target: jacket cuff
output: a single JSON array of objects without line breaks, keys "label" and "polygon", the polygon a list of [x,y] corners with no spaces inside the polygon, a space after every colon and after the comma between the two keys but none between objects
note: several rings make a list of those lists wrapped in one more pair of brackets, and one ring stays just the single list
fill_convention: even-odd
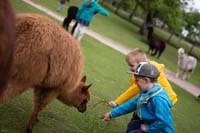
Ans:
[{"label": "jacket cuff", "polygon": [[148,133],[150,129],[150,125],[146,125],[146,132]]},{"label": "jacket cuff", "polygon": [[111,118],[113,118],[112,113],[110,110],[109,114]]},{"label": "jacket cuff", "polygon": [[115,101],[117,105],[117,106],[121,104],[120,100],[115,100]]}]

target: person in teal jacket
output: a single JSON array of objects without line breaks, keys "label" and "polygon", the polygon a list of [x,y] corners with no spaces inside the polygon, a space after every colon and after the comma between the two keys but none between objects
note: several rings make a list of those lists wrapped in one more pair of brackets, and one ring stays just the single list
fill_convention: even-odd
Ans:
[{"label": "person in teal jacket", "polygon": [[159,72],[155,66],[151,64],[146,62],[143,62],[138,65],[135,73],[134,74],[136,78],[136,82],[138,86],[140,89],[140,93],[137,97],[126,102],[114,108],[109,112],[105,114],[103,119],[104,121],[108,121],[112,118],[114,118],[134,111],[138,118],[138,120],[134,119],[129,122],[126,133],[141,133],[145,132],[150,133],[174,133],[174,130],[172,116],[170,110],[171,106],[172,108],[172,103],[166,91],[159,85],[161,84],[156,83],[157,77],[159,76]]},{"label": "person in teal jacket", "polygon": [[[104,9],[100,6],[96,0],[84,0],[83,4],[80,6],[78,12],[76,16],[76,21],[77,19],[78,24],[74,32],[73,36],[78,39],[76,40],[80,43],[81,40],[87,28],[91,22],[93,18],[93,16],[97,13],[99,13],[105,16],[109,16],[109,13]],[[79,36],[78,34],[79,32]]]}]

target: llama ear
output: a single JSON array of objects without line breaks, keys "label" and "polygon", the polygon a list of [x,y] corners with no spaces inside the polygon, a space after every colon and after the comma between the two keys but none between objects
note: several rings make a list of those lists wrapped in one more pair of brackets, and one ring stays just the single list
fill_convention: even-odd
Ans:
[{"label": "llama ear", "polygon": [[88,90],[92,85],[93,84],[90,84],[87,86],[86,87]]},{"label": "llama ear", "polygon": [[88,90],[92,85],[93,84],[90,84],[82,88],[82,93],[85,94],[86,94]]},{"label": "llama ear", "polygon": [[87,77],[85,76],[83,76],[81,80],[81,82],[84,82],[85,84]]}]

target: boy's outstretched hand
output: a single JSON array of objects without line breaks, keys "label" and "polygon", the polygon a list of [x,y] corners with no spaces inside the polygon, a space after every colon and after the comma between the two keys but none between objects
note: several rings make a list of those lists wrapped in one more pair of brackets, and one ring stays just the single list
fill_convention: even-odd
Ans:
[{"label": "boy's outstretched hand", "polygon": [[146,125],[145,124],[141,124],[141,127],[140,127],[143,132],[146,132]]},{"label": "boy's outstretched hand", "polygon": [[105,113],[103,117],[103,120],[101,121],[110,121],[111,120],[111,116],[110,113]]},{"label": "boy's outstretched hand", "polygon": [[115,101],[111,101],[107,103],[109,104],[108,105],[113,108],[117,106],[117,103]]}]

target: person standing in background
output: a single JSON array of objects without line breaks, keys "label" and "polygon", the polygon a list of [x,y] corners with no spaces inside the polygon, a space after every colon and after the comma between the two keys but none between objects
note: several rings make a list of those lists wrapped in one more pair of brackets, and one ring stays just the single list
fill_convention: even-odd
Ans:
[{"label": "person standing in background", "polygon": [[78,39],[76,40],[80,43],[81,40],[87,28],[91,22],[93,17],[96,13],[99,13],[105,16],[109,16],[109,13],[104,9],[100,6],[96,0],[84,0],[83,4],[80,6],[78,12],[76,16],[76,21],[77,19],[78,24],[74,32],[73,36]]},{"label": "person standing in background", "polygon": [[72,20],[76,21],[75,22],[75,23],[71,31],[72,36],[73,34],[75,29],[78,24],[78,22],[76,20],[76,15],[78,11],[78,7],[74,6],[70,6],[67,11],[67,15],[64,20],[63,22],[63,26],[62,24],[63,28],[65,28],[68,32],[69,26]]},{"label": "person standing in background", "polygon": [[60,4],[57,9],[57,12],[59,12],[64,8],[64,4],[66,3],[66,1],[70,2],[68,1],[70,0],[60,0]]}]

